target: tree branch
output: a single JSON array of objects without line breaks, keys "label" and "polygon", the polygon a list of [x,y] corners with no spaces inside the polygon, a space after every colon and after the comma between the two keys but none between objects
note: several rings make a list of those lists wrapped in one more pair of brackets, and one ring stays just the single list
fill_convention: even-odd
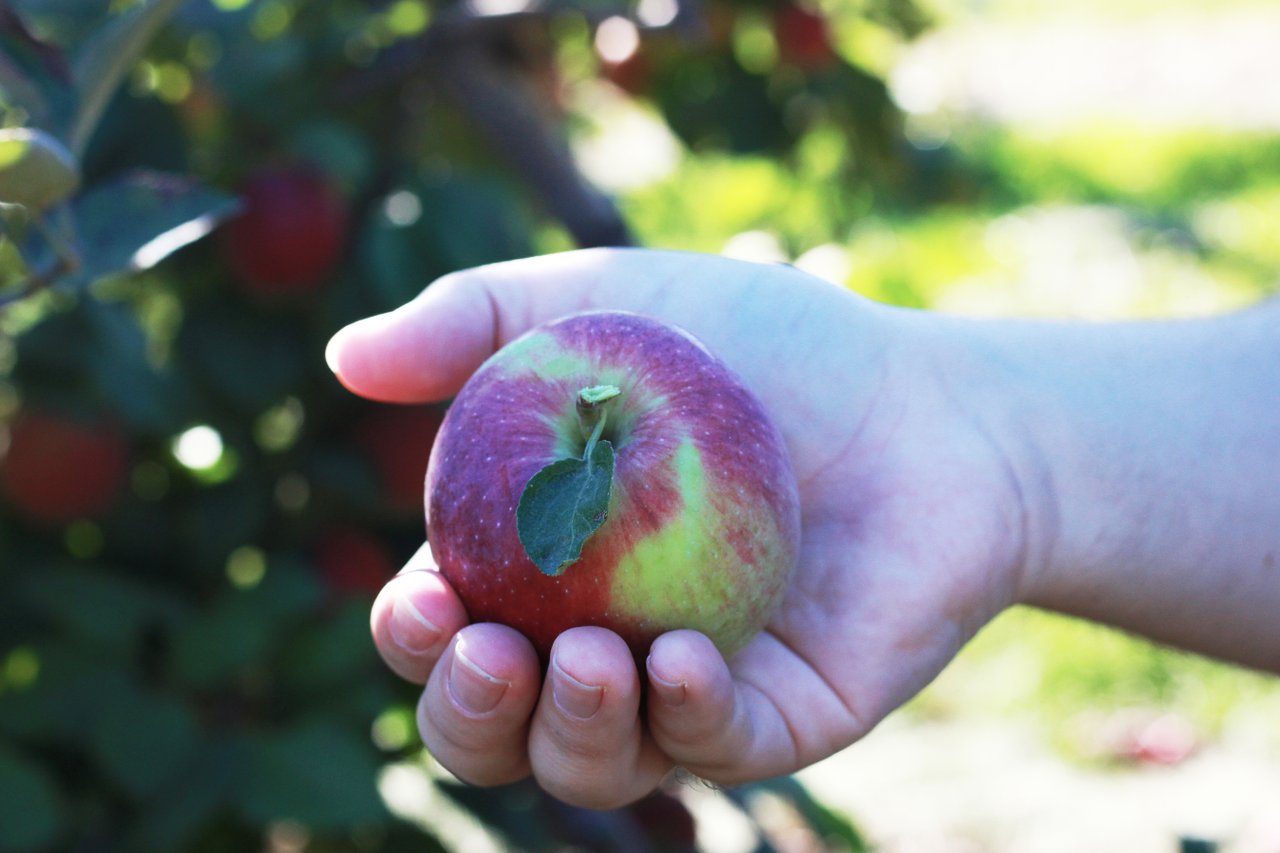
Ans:
[{"label": "tree branch", "polygon": [[428,79],[469,117],[499,156],[505,159],[553,217],[562,222],[580,247],[633,245],[634,241],[618,209],[606,195],[587,181],[578,169],[560,123],[537,107],[537,101],[520,75],[507,70],[482,45],[467,39],[441,45],[430,57]]}]

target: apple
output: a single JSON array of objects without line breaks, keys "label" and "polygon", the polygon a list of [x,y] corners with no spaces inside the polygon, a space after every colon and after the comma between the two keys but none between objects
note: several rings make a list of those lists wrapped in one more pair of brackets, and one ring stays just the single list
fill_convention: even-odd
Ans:
[{"label": "apple", "polygon": [[289,165],[263,170],[250,177],[240,189],[245,211],[225,225],[223,243],[228,261],[244,290],[257,295],[278,296],[306,294],[314,291],[339,259],[347,238],[348,216],[344,200],[330,180],[317,170],[307,166]]},{"label": "apple", "polygon": [[444,413],[440,406],[397,406],[385,405],[371,411],[356,422],[353,429],[354,441],[374,468],[390,509],[398,513],[420,513],[423,502],[423,487],[429,452]]},{"label": "apple", "polygon": [[827,19],[820,13],[801,5],[785,3],[774,10],[774,32],[781,60],[804,71],[820,70],[830,65],[836,57],[830,38]]},{"label": "apple", "polygon": [[372,600],[386,583],[396,574],[397,567],[384,544],[368,532],[355,527],[341,526],[324,533],[315,543],[315,560],[330,592],[338,598],[365,598]]},{"label": "apple", "polygon": [[600,66],[602,76],[616,87],[634,97],[645,97],[650,90],[653,71],[648,55],[642,46],[623,58],[615,60],[602,59]]},{"label": "apple", "polygon": [[23,410],[10,426],[7,450],[0,462],[0,477],[7,500],[17,512],[30,520],[44,524],[58,524],[100,516],[112,505],[126,477],[128,449],[126,439],[114,425],[104,419],[79,420],[38,408]]},{"label": "apple", "polygon": [[545,661],[556,636],[573,626],[596,625],[616,631],[641,661],[658,634],[683,627],[704,632],[727,657],[741,648],[764,626],[783,594],[799,548],[799,516],[796,480],[784,442],[761,403],[739,378],[691,334],[648,317],[622,312],[591,312],[569,316],[537,328],[497,351],[469,380],[447,411],[431,454],[426,478],[428,541],[441,571],[457,591],[472,621],[494,621],[514,627],[528,637]]}]

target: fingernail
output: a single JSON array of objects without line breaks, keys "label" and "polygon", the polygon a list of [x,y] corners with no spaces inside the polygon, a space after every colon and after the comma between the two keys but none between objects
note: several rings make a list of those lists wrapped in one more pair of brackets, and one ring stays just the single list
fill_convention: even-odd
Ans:
[{"label": "fingernail", "polygon": [[449,691],[456,703],[465,710],[475,714],[482,714],[493,710],[502,698],[510,684],[508,681],[492,676],[466,657],[459,648],[455,647],[448,683]]},{"label": "fingernail", "polygon": [[552,685],[553,699],[562,712],[575,719],[584,720],[591,718],[599,709],[602,703],[604,690],[602,686],[586,684],[572,677],[553,661],[552,666]]},{"label": "fingernail", "polygon": [[389,634],[398,647],[407,652],[414,654],[425,652],[434,646],[441,638],[441,630],[418,610],[407,595],[402,595],[394,600],[388,626]]},{"label": "fingernail", "polygon": [[671,706],[680,706],[685,702],[687,690],[685,682],[672,682],[658,676],[654,671],[651,664],[651,660],[646,660],[646,668],[653,691],[664,704]]},{"label": "fingernail", "polygon": [[337,355],[341,346],[340,339],[344,336],[345,326],[332,336],[326,346],[324,355],[326,363],[330,370],[337,375],[338,367]]}]

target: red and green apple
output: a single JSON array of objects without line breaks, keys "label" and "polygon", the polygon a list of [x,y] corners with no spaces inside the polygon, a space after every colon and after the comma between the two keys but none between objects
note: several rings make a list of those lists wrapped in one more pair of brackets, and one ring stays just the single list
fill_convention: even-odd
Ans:
[{"label": "red and green apple", "polygon": [[704,632],[727,657],[741,648],[764,626],[782,596],[799,548],[799,512],[796,480],[784,441],[759,400],[737,375],[689,333],[650,318],[624,312],[590,312],[566,317],[535,329],[499,350],[474,374],[449,408],[432,451],[426,477],[428,540],[441,571],[458,592],[472,621],[501,622],[522,631],[545,659],[555,638],[567,628],[592,624],[616,631],[641,660],[658,634],[683,627]]}]

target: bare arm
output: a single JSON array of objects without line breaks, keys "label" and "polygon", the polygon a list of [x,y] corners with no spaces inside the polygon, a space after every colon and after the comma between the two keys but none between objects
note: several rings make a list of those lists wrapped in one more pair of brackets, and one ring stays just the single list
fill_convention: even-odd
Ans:
[{"label": "bare arm", "polygon": [[1079,324],[936,319],[968,357],[952,360],[952,387],[984,389],[971,399],[996,432],[1007,436],[1008,458],[1017,473],[1026,509],[1026,552],[1016,594],[1025,603],[1103,622],[1181,647],[1273,671],[1280,671],[1280,299],[1238,313],[1202,320],[1120,324]]}]

